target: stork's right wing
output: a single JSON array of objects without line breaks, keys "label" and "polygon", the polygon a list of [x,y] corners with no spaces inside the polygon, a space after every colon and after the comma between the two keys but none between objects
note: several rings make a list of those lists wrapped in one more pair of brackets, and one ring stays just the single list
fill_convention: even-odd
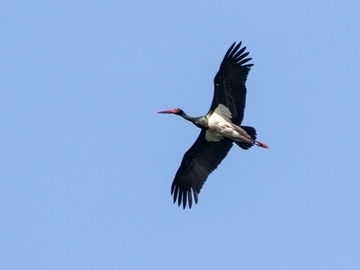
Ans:
[{"label": "stork's right wing", "polygon": [[196,204],[198,201],[198,195],[209,174],[214,171],[221,162],[226,156],[232,146],[232,140],[225,138],[217,142],[210,142],[205,139],[206,130],[202,130],[196,141],[184,155],[181,163],[171,187],[171,194],[173,194],[174,202],[178,201],[179,207],[182,203],[184,210],[188,202],[190,209],[192,205],[192,199],[194,198]]}]

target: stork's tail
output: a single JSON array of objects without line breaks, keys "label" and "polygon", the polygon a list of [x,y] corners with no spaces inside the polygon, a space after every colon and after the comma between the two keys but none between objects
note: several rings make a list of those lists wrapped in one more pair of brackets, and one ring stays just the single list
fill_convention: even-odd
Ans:
[{"label": "stork's tail", "polygon": [[[255,128],[248,126],[239,126],[246,131],[251,138],[255,141],[257,137],[256,136],[257,134]],[[246,150],[252,147],[255,144],[244,142],[239,142],[235,141],[236,144],[243,149]]]},{"label": "stork's tail", "polygon": [[248,126],[240,126],[241,128],[245,130],[248,134],[254,141],[254,143],[240,142],[235,141],[236,144],[243,149],[246,150],[250,148],[254,145],[268,149],[270,147],[266,144],[258,141],[256,141],[257,135],[255,128]]}]

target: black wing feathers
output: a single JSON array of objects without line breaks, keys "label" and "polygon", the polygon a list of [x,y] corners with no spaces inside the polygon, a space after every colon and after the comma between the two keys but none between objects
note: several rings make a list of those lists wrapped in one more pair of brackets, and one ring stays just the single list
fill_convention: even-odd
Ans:
[{"label": "black wing feathers", "polygon": [[[193,201],[198,202],[198,195],[209,174],[215,170],[228,153],[232,146],[232,140],[225,138],[218,142],[210,142],[205,139],[206,130],[203,129],[195,142],[185,154],[171,187],[171,194],[173,195],[174,203],[177,201],[179,206],[182,205],[184,209],[188,203],[190,209]],[[220,103],[224,105],[230,110],[232,117],[231,121],[235,124],[240,125],[242,121],[244,114],[246,95],[246,89],[245,84],[249,70],[252,64],[245,64],[252,59],[246,57],[250,54],[246,51],[246,47],[241,48],[241,42],[238,44],[234,43],[227,51],[216,75],[214,79],[215,88],[213,100],[209,111],[214,111]],[[249,148],[249,145],[239,145],[244,148]]]},{"label": "black wing feathers", "polygon": [[250,54],[246,51],[245,53],[246,47],[241,48],[241,41],[239,44],[233,43],[226,53],[222,62],[219,70],[214,79],[214,97],[209,111],[215,110],[219,103],[223,104],[229,109],[232,114],[232,122],[235,124],[240,125],[243,119],[246,100],[246,89],[245,84],[250,67],[254,64],[245,64],[251,60],[251,58],[245,58]]},{"label": "black wing feathers", "polygon": [[205,130],[202,130],[196,141],[185,154],[176,175],[171,187],[171,194],[173,194],[174,202],[178,201],[179,207],[182,203],[184,210],[188,201],[189,208],[191,208],[193,199],[193,197],[196,204],[198,201],[198,195],[209,174],[216,169],[232,147],[232,141],[226,138],[218,142],[209,142],[205,140]]}]

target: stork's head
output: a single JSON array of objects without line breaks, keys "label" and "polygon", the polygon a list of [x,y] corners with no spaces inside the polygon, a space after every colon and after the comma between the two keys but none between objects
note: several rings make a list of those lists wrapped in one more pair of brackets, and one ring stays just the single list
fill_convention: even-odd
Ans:
[{"label": "stork's head", "polygon": [[180,116],[184,114],[183,110],[179,108],[173,108],[173,109],[161,111],[156,112],[162,114],[173,114],[180,115]]}]

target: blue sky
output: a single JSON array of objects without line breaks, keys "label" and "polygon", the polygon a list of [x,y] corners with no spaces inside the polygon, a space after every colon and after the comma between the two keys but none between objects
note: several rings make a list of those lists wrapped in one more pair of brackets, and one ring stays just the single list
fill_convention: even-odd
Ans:
[{"label": "blue sky", "polygon": [[[359,1],[262,1],[153,1],[141,3],[126,1],[3,1],[0,5],[1,22],[0,67],[0,144],[1,148],[0,193],[0,269],[360,269],[360,124],[360,76]],[[216,171],[209,177],[200,194],[199,203],[190,210],[179,208],[171,202],[170,186],[183,155],[197,137],[199,130],[179,117],[155,114],[159,110],[180,107],[193,116],[205,114],[209,108],[213,93],[213,78],[227,49],[235,41],[244,41],[254,64],[247,81],[248,93],[244,124],[256,127],[259,140],[270,144],[270,151],[255,147],[246,152],[235,146]]]}]

